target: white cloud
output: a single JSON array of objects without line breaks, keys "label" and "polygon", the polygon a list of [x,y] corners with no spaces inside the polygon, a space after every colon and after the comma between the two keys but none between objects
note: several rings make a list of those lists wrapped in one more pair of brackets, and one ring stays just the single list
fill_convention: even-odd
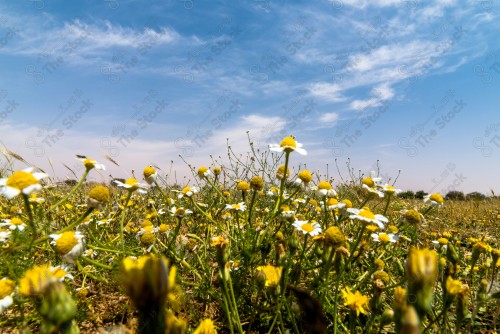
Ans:
[{"label": "white cloud", "polygon": [[332,102],[340,102],[346,99],[342,94],[342,87],[339,85],[334,83],[320,82],[318,83],[311,84],[308,88],[311,94],[312,95],[323,99]]},{"label": "white cloud", "polygon": [[331,123],[337,121],[339,117],[338,113],[333,112],[329,112],[327,113],[323,113],[325,114],[321,115],[319,120],[322,122],[329,123]]},{"label": "white cloud", "polygon": [[395,94],[393,89],[386,83],[379,85],[372,89],[371,93],[372,97],[364,100],[355,100],[351,102],[350,107],[352,109],[360,111],[372,107],[379,106],[382,101],[389,100],[393,98]]}]

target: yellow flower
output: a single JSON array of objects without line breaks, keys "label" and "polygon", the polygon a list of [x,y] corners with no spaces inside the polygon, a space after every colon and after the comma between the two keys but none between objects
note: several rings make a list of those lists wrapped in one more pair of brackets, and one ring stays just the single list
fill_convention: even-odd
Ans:
[{"label": "yellow flower", "polygon": [[211,174],[209,169],[205,166],[203,166],[199,168],[197,172],[198,176],[198,177],[203,178],[209,176]]},{"label": "yellow flower", "polygon": [[282,267],[277,267],[267,264],[269,265],[263,266],[259,266],[257,267],[257,271],[265,277],[265,286],[268,287],[277,287],[281,279],[282,271]]},{"label": "yellow flower", "polygon": [[81,158],[76,158],[82,162],[87,170],[90,170],[94,168],[98,170],[105,170],[105,166],[102,164],[101,164],[94,160],[85,157]]},{"label": "yellow flower", "polygon": [[194,331],[193,334],[217,334],[217,332],[213,322],[209,319],[204,319],[200,324]]},{"label": "yellow flower", "polygon": [[147,183],[150,184],[154,183],[157,177],[157,173],[155,169],[151,166],[148,166],[144,168],[143,172],[143,176]]},{"label": "yellow flower", "polygon": [[219,175],[221,172],[221,167],[217,166],[216,168],[215,166],[213,170],[215,175]]},{"label": "yellow flower", "polygon": [[434,193],[432,194],[426,195],[424,198],[424,203],[430,202],[430,205],[433,206],[440,206],[444,203],[444,199],[443,198],[440,194],[436,193]]},{"label": "yellow flower", "polygon": [[32,167],[26,169],[14,172],[9,178],[0,179],[0,194],[4,195],[8,200],[22,193],[26,195],[30,195],[31,193],[36,192],[42,189],[42,187],[38,181],[43,178],[48,177],[48,175],[44,173],[32,173],[33,169]]},{"label": "yellow flower", "polygon": [[283,139],[279,145],[277,144],[270,144],[269,147],[270,150],[276,152],[284,152],[289,153],[293,151],[295,151],[299,153],[299,154],[306,155],[307,151],[301,147],[304,146],[300,143],[296,142],[294,137],[292,136],[288,136]]},{"label": "yellow flower", "polygon": [[264,186],[264,180],[259,176],[254,176],[250,181],[250,186],[253,190],[258,191],[262,190]]},{"label": "yellow flower", "polygon": [[250,184],[249,186],[248,182],[244,181],[241,181],[237,183],[237,185],[236,189],[239,191],[246,191],[250,190]]},{"label": "yellow flower", "polygon": [[52,234],[48,236],[54,240],[50,242],[62,256],[63,254],[63,259],[70,263],[74,263],[74,260],[80,256],[84,249],[84,236],[79,232],[71,231],[67,231],[60,234]]},{"label": "yellow flower", "polygon": [[221,247],[221,248],[225,247],[228,243],[228,242],[223,236],[219,235],[220,236],[212,237],[211,240],[211,246],[214,247]]},{"label": "yellow flower", "polygon": [[27,270],[24,275],[19,281],[18,290],[21,295],[26,296],[41,296],[44,292],[48,286],[58,281],[57,277],[53,275],[49,264],[43,264],[45,265],[35,266],[31,269]]},{"label": "yellow flower", "polygon": [[332,197],[336,197],[337,195],[336,191],[334,190],[330,182],[324,181],[320,181],[322,182],[319,182],[316,188],[316,193],[317,191],[318,196],[325,196]]},{"label": "yellow flower", "polygon": [[353,311],[355,311],[358,317],[360,313],[367,314],[368,310],[369,297],[362,295],[358,290],[353,294],[348,286],[342,292],[344,300],[344,306],[346,306]]},{"label": "yellow flower", "polygon": [[0,313],[1,313],[13,303],[12,295],[13,295],[15,288],[15,282],[12,280],[5,278],[3,278],[0,282]]},{"label": "yellow flower", "polygon": [[438,255],[434,250],[412,248],[409,252],[406,264],[406,273],[409,283],[416,286],[433,286],[437,278],[438,272]]},{"label": "yellow flower", "polygon": [[454,296],[456,296],[462,289],[462,283],[458,280],[452,279],[449,275],[446,281],[446,292],[451,295]]},{"label": "yellow flower", "polygon": [[110,202],[110,195],[109,191],[107,187],[100,185],[98,185],[91,189],[91,190],[88,195],[88,199],[87,203],[88,207],[100,208],[101,207]]},{"label": "yellow flower", "polygon": [[346,238],[342,231],[338,227],[334,226],[328,228],[325,232],[325,243],[334,247],[338,247],[339,246],[343,243],[345,242]]},{"label": "yellow flower", "polygon": [[279,166],[276,172],[276,177],[281,180],[281,179],[286,178],[288,178],[290,175],[290,170],[288,167],[285,175],[285,166],[284,164]]}]

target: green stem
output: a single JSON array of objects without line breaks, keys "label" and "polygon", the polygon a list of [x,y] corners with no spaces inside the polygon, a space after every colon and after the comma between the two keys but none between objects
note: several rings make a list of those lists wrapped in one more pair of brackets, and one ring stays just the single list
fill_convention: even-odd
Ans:
[{"label": "green stem", "polygon": [[30,244],[30,249],[32,245],[37,237],[37,230],[30,204],[28,195],[23,193],[22,194],[26,210],[28,212],[29,220],[29,225],[32,230],[33,234],[33,236],[32,240]]},{"label": "green stem", "polygon": [[133,191],[131,190],[129,190],[127,195],[122,213],[122,216],[120,222],[120,234],[122,250],[122,256],[125,256],[125,249],[124,230],[124,222],[128,208],[128,203],[132,195]]},{"label": "green stem", "polygon": [[281,180],[280,188],[277,201],[274,210],[272,211],[272,215],[275,216],[279,209],[284,191],[284,188],[287,177],[287,173],[289,158],[290,152],[285,152],[285,162],[283,178]]},{"label": "green stem", "polygon": [[57,232],[58,234],[63,232],[68,231],[74,228],[80,224],[94,209],[93,207],[89,207],[86,212],[81,216],[73,223],[64,228]]},{"label": "green stem", "polygon": [[251,229],[252,226],[251,223],[251,217],[254,204],[257,192],[258,191],[254,190],[252,196],[249,208],[248,213],[247,221]]},{"label": "green stem", "polygon": [[91,169],[86,169],[83,175],[79,181],[67,195],[55,204],[51,206],[47,212],[48,213],[52,212],[52,211],[60,205],[66,202],[72,194],[74,194],[78,188],[82,185],[86,178],[90,170]]}]

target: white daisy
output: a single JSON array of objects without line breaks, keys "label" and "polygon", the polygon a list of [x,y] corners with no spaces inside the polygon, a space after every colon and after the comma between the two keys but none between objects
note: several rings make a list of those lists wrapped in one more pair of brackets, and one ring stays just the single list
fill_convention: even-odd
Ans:
[{"label": "white daisy", "polygon": [[292,225],[299,231],[300,231],[304,234],[309,234],[307,235],[314,236],[320,234],[322,231],[321,227],[318,222],[314,222],[310,223],[307,221],[296,220]]},{"label": "white daisy", "polygon": [[49,177],[48,175],[40,172],[32,173],[34,167],[30,167],[19,171],[14,172],[9,178],[4,178],[0,179],[0,194],[4,195],[8,200],[22,193],[26,195],[30,195],[32,193],[40,191],[42,189],[42,185],[38,182],[43,178]]},{"label": "white daisy", "polygon": [[52,238],[51,245],[55,245],[55,247],[59,254],[61,254],[64,260],[69,263],[73,264],[75,259],[79,257],[82,253],[85,247],[84,236],[81,232],[77,231],[68,231],[58,234],[52,234],[48,237]]},{"label": "white daisy", "polygon": [[226,204],[225,210],[231,210],[244,212],[247,208],[247,207],[244,202],[239,202],[241,203],[233,204]]},{"label": "white daisy", "polygon": [[81,161],[84,164],[85,168],[89,170],[94,168],[97,170],[105,170],[105,165],[101,164],[96,161],[86,157],[77,157],[77,160]]},{"label": "white daisy", "polygon": [[4,223],[0,223],[0,226],[8,226],[10,230],[15,231],[13,230],[23,231],[26,226],[22,221],[22,220],[16,217],[15,217],[11,219],[3,219]]},{"label": "white daisy", "polygon": [[13,297],[15,290],[15,283],[14,281],[7,278],[3,278],[0,282],[0,313],[1,313],[13,304]]},{"label": "white daisy", "polygon": [[187,215],[189,215],[193,213],[192,211],[188,209],[172,207],[170,210],[171,214],[176,217],[181,218]]},{"label": "white daisy", "polygon": [[425,196],[424,197],[424,203],[426,203],[430,202],[430,204],[432,207],[441,206],[443,205],[444,201],[443,197],[438,193],[432,193],[434,194],[429,194]]},{"label": "white daisy", "polygon": [[197,187],[193,186],[192,187],[188,186],[186,187],[184,187],[180,192],[178,196],[179,199],[185,197],[183,196],[190,197],[194,194],[198,193],[199,191]]},{"label": "white daisy", "polygon": [[350,208],[346,211],[352,214],[348,217],[351,219],[355,219],[375,224],[381,229],[385,229],[384,224],[388,222],[388,219],[382,215],[378,214],[373,214],[369,208],[365,207],[360,210],[361,209]]},{"label": "white daisy", "polygon": [[304,146],[300,143],[296,142],[294,137],[292,136],[288,136],[283,139],[280,144],[269,144],[269,148],[271,151],[278,152],[288,152],[295,151],[300,154],[303,155],[307,155],[307,151],[301,147]]},{"label": "white daisy", "polygon": [[399,238],[400,237],[392,233],[388,234],[382,232],[380,233],[375,233],[371,234],[371,236],[375,242],[387,243],[392,242],[390,243],[395,243]]},{"label": "white daisy", "polygon": [[139,183],[136,179],[132,178],[128,178],[125,183],[115,179],[112,182],[119,187],[130,190],[131,191],[136,191],[140,193],[146,193],[145,189],[147,189],[147,185],[142,183]]}]

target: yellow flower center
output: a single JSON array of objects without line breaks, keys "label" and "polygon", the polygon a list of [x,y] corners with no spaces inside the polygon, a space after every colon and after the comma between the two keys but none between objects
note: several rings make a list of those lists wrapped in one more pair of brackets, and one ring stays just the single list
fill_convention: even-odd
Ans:
[{"label": "yellow flower center", "polygon": [[89,170],[95,167],[95,165],[96,161],[86,158],[83,162],[84,165],[86,169],[90,169]]},{"label": "yellow flower center", "polygon": [[309,233],[313,231],[314,229],[314,228],[310,223],[306,223],[301,225],[301,229]]},{"label": "yellow flower center", "polygon": [[185,209],[181,208],[177,208],[179,209],[176,209],[174,215],[181,216],[185,215],[186,213]]},{"label": "yellow flower center", "polygon": [[15,282],[9,279],[3,279],[1,280],[0,281],[0,300],[12,294],[15,288]]},{"label": "yellow flower center", "polygon": [[143,234],[140,239],[142,244],[146,246],[149,246],[153,244],[155,240],[155,238],[154,234],[150,232],[147,232]]},{"label": "yellow flower center", "polygon": [[390,240],[390,236],[385,233],[379,233],[378,236],[378,240],[383,243],[388,243]]},{"label": "yellow flower center", "polygon": [[329,206],[336,205],[338,204],[338,200],[335,198],[329,198],[327,201],[327,205]]},{"label": "yellow flower center", "polygon": [[148,178],[153,175],[156,174],[156,170],[151,166],[147,166],[147,168],[146,166],[143,172],[144,177],[147,178]]},{"label": "yellow flower center", "polygon": [[370,177],[366,177],[362,179],[362,183],[366,185],[371,188],[372,188],[376,185],[375,184],[372,178]]},{"label": "yellow flower center", "polygon": [[213,173],[217,175],[221,173],[221,168],[219,167],[214,167],[213,171],[215,172]]},{"label": "yellow flower center", "polygon": [[352,208],[352,203],[349,199],[345,199],[340,202],[346,204],[347,209],[348,208]]},{"label": "yellow flower center", "polygon": [[285,148],[291,148],[295,149],[296,147],[296,142],[294,138],[295,137],[289,136],[283,139],[280,144],[280,147]]},{"label": "yellow flower center", "polygon": [[359,213],[358,215],[362,217],[367,218],[373,220],[375,219],[375,216],[368,207],[364,207]]},{"label": "yellow flower center", "polygon": [[436,241],[440,242],[438,243],[442,245],[447,245],[448,243],[448,239],[444,238],[440,238]]},{"label": "yellow flower center", "polygon": [[63,232],[61,236],[56,240],[56,245],[55,245],[58,252],[63,255],[68,253],[78,244],[78,240],[75,236],[75,232],[73,231],[65,231],[67,232]]},{"label": "yellow flower center", "polygon": [[308,183],[312,181],[312,176],[311,172],[307,170],[304,170],[300,172],[299,171],[298,178],[301,180],[305,183]]},{"label": "yellow flower center", "polygon": [[390,185],[387,186],[386,185],[384,190],[388,193],[395,193],[395,187]]},{"label": "yellow flower center", "polygon": [[250,185],[245,181],[240,181],[237,185],[237,190],[244,191],[248,191],[250,189]]},{"label": "yellow flower center", "polygon": [[198,176],[203,177],[204,175],[208,170],[208,168],[204,166],[203,166],[199,168],[197,174],[198,172]]},{"label": "yellow flower center", "polygon": [[58,279],[60,279],[64,277],[67,273],[63,268],[57,267],[51,271],[51,274]]},{"label": "yellow flower center", "polygon": [[440,204],[442,204],[444,201],[443,197],[439,194],[437,193],[430,195],[430,200],[434,201]]},{"label": "yellow flower center", "polygon": [[108,188],[104,186],[100,185],[93,187],[89,193],[89,198],[93,199],[99,202],[106,203],[110,202],[110,194]]},{"label": "yellow flower center", "polygon": [[37,184],[39,183],[37,179],[30,173],[23,171],[16,171],[9,177],[6,183],[6,187],[7,186],[21,190],[32,185]]},{"label": "yellow flower center", "polygon": [[451,295],[457,295],[462,289],[462,283],[458,280],[452,279],[451,276],[448,276],[446,283],[446,291]]},{"label": "yellow flower center", "polygon": [[168,231],[168,226],[165,224],[160,224],[159,229],[160,232],[163,233]]},{"label": "yellow flower center", "polygon": [[328,182],[327,181],[323,181],[319,183],[317,187],[320,190],[324,189],[326,190],[330,190],[332,189],[332,185]]},{"label": "yellow flower center", "polygon": [[404,218],[411,224],[416,224],[421,222],[421,217],[420,213],[415,210],[411,209],[409,210],[407,210],[403,215]]},{"label": "yellow flower center", "polygon": [[23,223],[24,222],[20,219],[16,217],[14,218],[12,218],[10,222],[13,225],[22,225]]},{"label": "yellow flower center", "polygon": [[46,287],[52,283],[57,281],[55,277],[51,273],[49,265],[45,264],[45,265],[36,266],[26,271],[24,276],[19,280],[19,293],[25,296],[41,294]]}]

